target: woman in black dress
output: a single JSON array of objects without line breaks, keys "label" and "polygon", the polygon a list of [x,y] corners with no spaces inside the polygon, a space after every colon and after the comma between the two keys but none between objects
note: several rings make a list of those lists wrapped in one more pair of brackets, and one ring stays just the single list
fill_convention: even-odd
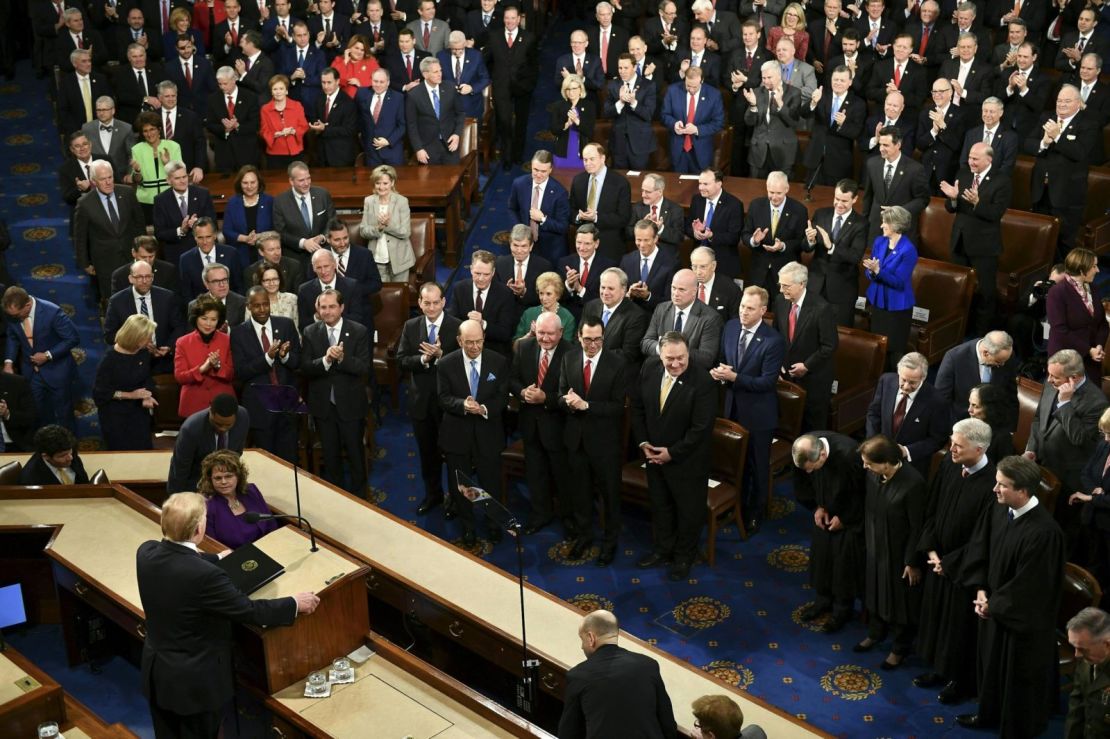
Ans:
[{"label": "woman in black dress", "polygon": [[1011,414],[1007,411],[1003,391],[1000,387],[989,384],[979,384],[970,390],[968,402],[968,416],[984,421],[991,427],[991,443],[987,450],[988,459],[993,463],[1016,453],[1013,440],[1013,434],[1004,420]]},{"label": "woman in black dress", "polygon": [[921,475],[912,465],[904,464],[898,445],[886,436],[878,435],[865,441],[860,447],[863,466],[869,473],[866,478],[865,539],[866,546],[865,601],[870,617],[868,637],[852,648],[856,652],[869,652],[892,631],[893,641],[891,651],[879,667],[885,670],[896,669],[912,650],[920,608],[923,558],[917,549],[922,527],[926,500],[925,483]]},{"label": "woman in black dress", "polygon": [[155,333],[156,324],[147,316],[136,313],[127,319],[116,335],[116,342],[107,352],[97,369],[92,396],[97,406],[101,432],[108,450],[116,451],[152,449],[152,410],[157,404],[153,396],[155,386],[151,372],[151,357],[147,348]]}]

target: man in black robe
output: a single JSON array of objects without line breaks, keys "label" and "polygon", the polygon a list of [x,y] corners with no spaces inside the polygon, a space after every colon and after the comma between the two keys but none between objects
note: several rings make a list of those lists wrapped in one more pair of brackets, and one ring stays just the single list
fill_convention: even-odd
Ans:
[{"label": "man in black robe", "polygon": [[1042,482],[1039,465],[1023,457],[1011,456],[997,462],[995,491],[997,504],[974,536],[966,569],[966,582],[977,589],[974,605],[980,620],[978,660],[979,713],[958,715],[957,722],[966,728],[997,728],[1001,736],[1016,739],[1038,736],[1044,731],[1055,699],[1057,653],[1055,627],[1065,562],[1064,535],[1051,513],[1034,495]]},{"label": "man in black robe", "polygon": [[841,630],[851,616],[855,598],[863,594],[864,546],[863,542],[864,488],[864,473],[856,442],[848,436],[830,431],[820,431],[801,436],[793,443],[792,456],[795,466],[795,492],[800,503],[814,510],[814,524],[810,556],[810,580],[817,597],[816,601],[805,608],[801,614],[802,621],[811,621],[831,609],[832,617],[823,629],[827,634]]},{"label": "man in black robe", "polygon": [[913,679],[914,685],[921,688],[942,687],[937,699],[944,704],[960,703],[976,693],[976,664],[969,656],[976,654],[978,619],[969,604],[975,600],[975,592],[964,579],[964,567],[969,544],[976,529],[994,508],[995,464],[986,454],[992,438],[990,425],[978,419],[962,419],[953,426],[950,438],[950,453],[944,457],[934,477],[927,501],[925,521],[917,548],[927,557],[917,652],[933,669]]}]

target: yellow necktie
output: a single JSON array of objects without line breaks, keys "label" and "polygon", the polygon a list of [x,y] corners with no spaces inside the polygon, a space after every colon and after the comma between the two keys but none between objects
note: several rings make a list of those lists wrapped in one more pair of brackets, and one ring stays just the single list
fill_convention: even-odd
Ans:
[{"label": "yellow necktie", "polygon": [[72,485],[74,481],[72,476],[67,469],[63,468],[57,468],[58,473],[64,485]]},{"label": "yellow necktie", "polygon": [[662,386],[661,387],[659,398],[659,403],[660,411],[662,411],[668,398],[671,389],[673,384],[673,379],[669,374],[665,372]]},{"label": "yellow necktie", "polygon": [[596,181],[596,176],[591,174],[588,191],[587,200],[587,211],[594,211],[596,207],[597,186]]},{"label": "yellow necktie", "polygon": [[86,122],[94,120],[93,103],[89,78],[86,76],[81,78],[81,92],[84,104],[86,118]]},{"label": "yellow necktie", "polygon": [[773,238],[776,235],[777,227],[779,223],[779,211],[776,209],[772,209],[771,220],[771,234]]}]

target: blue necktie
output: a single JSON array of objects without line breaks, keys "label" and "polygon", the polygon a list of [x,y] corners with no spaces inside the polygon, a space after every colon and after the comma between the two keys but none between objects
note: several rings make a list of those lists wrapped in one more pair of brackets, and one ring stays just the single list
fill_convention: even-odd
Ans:
[{"label": "blue necktie", "polygon": [[312,219],[307,204],[307,200],[304,196],[300,196],[300,211],[304,222],[307,229],[312,230]]},{"label": "blue necktie", "polygon": [[435,114],[438,120],[440,117],[440,102],[437,90],[432,90],[432,101]]},{"label": "blue necktie", "polygon": [[649,271],[648,264],[648,260],[645,256],[642,261],[640,276],[640,281],[646,283],[648,279]]},{"label": "blue necktie", "polygon": [[986,383],[990,383],[992,375],[992,368],[988,365],[980,364],[980,374],[981,382]]},{"label": "blue necktie", "polygon": [[832,103],[831,110],[831,114],[829,123],[830,127],[835,125],[835,118],[840,108],[840,102],[838,97],[834,96]]},{"label": "blue necktie", "polygon": [[470,391],[471,397],[476,398],[478,391],[479,378],[477,368],[477,360],[471,360],[471,368],[469,376]]},{"label": "blue necktie", "polygon": [[715,206],[713,202],[710,202],[708,208],[704,222],[704,228],[707,229],[711,228],[712,221],[714,216]]},{"label": "blue necktie", "polygon": [[608,309],[604,309],[602,317],[603,323],[603,327],[607,327],[609,321],[611,316],[611,311]]},{"label": "blue necktie", "polygon": [[305,59],[305,52],[302,48],[298,52],[298,67],[303,67]]},{"label": "blue necktie", "polygon": [[675,332],[681,333],[683,326],[682,311],[679,311],[676,316],[674,327]]},{"label": "blue necktie", "polygon": [[429,324],[427,344],[434,344],[436,340],[436,328],[435,324]]},{"label": "blue necktie", "polygon": [[149,317],[149,311],[148,306],[146,300],[146,296],[140,296],[140,305],[141,315]]}]

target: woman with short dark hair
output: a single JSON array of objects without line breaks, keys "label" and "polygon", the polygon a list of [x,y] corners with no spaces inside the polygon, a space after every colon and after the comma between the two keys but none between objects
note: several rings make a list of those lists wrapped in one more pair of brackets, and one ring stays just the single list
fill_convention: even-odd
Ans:
[{"label": "woman with short dark hair", "polygon": [[1106,318],[1106,313],[1094,281],[1099,270],[1096,255],[1086,248],[1075,248],[1070,251],[1065,259],[1065,277],[1049,289],[1046,299],[1047,320],[1049,325],[1048,352],[1049,357],[1063,349],[1074,349],[1083,357],[1088,380],[1097,384],[1101,383],[1104,349],[1110,330]]},{"label": "woman with short dark hair", "polygon": [[221,393],[236,394],[233,386],[234,372],[229,335],[217,330],[226,318],[226,307],[217,299],[208,295],[200,295],[189,310],[188,322],[194,330],[177,340],[174,361],[174,376],[180,387],[179,414],[183,419],[200,410],[207,409],[212,399]]}]

